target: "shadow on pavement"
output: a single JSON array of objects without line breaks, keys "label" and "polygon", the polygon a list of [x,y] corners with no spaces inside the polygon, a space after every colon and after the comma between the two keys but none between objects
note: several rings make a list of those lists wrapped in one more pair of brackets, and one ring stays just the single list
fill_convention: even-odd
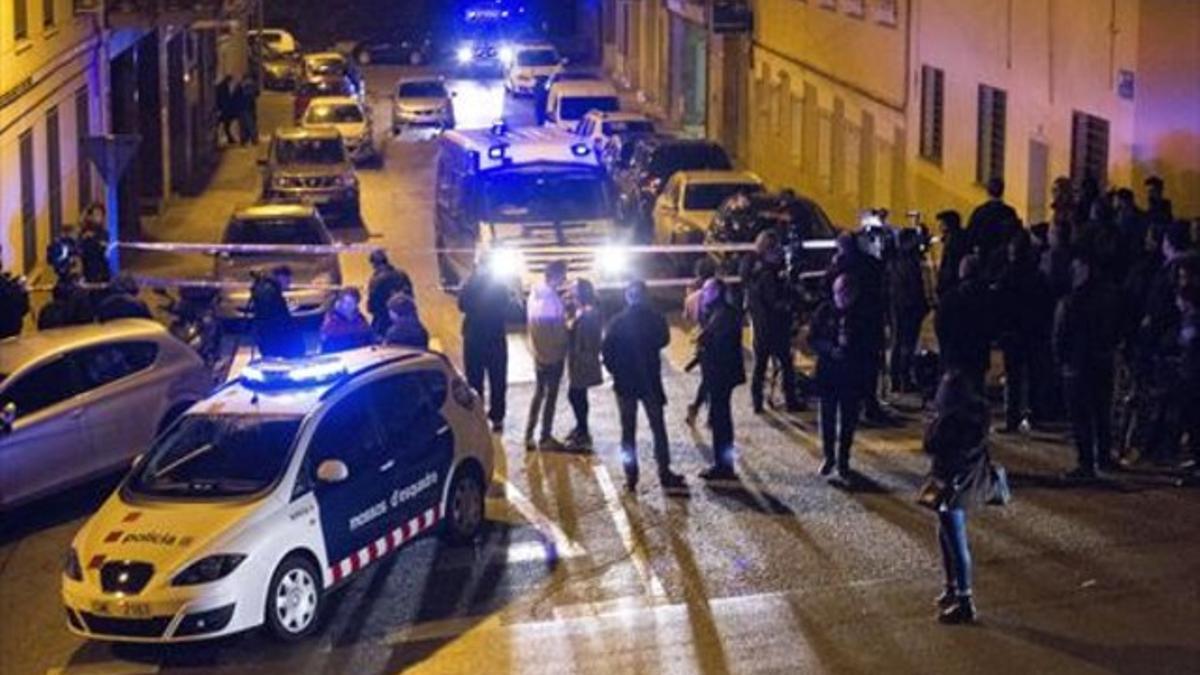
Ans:
[{"label": "shadow on pavement", "polygon": [[1031,627],[994,621],[989,624],[992,629],[1019,640],[1072,657],[1109,672],[1153,674],[1168,674],[1195,672],[1200,663],[1200,650],[1174,645],[1114,644],[1086,642],[1064,635],[1055,634]]},{"label": "shadow on pavement", "polygon": [[4,514],[0,522],[0,546],[53,527],[93,514],[125,475],[122,469],[54,495],[24,505]]}]

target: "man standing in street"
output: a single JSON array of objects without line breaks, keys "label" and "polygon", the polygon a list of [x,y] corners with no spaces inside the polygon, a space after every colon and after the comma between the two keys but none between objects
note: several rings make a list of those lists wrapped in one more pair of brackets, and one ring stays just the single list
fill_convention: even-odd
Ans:
[{"label": "man standing in street", "polygon": [[984,266],[985,278],[990,278],[990,271],[1003,262],[1003,257],[1008,241],[1020,227],[1020,222],[1016,211],[1003,201],[1005,186],[1003,178],[993,177],[987,181],[986,188],[989,199],[973,211],[968,222],[967,233],[972,245]]},{"label": "man standing in street", "polygon": [[[531,289],[527,303],[527,326],[529,345],[535,363],[536,385],[527,420],[525,435],[526,450],[561,451],[566,447],[552,435],[559,390],[564,372],[569,343],[566,309],[560,294],[566,278],[566,264],[559,259],[549,263],[545,270],[545,280]],[[540,416],[541,432],[535,445],[535,435]]]},{"label": "man standing in street", "polygon": [[975,389],[975,393],[982,396],[990,360],[992,332],[988,289],[981,279],[981,261],[976,255],[969,255],[960,262],[959,283],[942,298],[935,319],[935,330],[942,359],[943,370],[959,369]]},{"label": "man standing in street", "polygon": [[[16,336],[22,332],[24,320],[30,309],[29,293],[23,278],[16,277],[5,271],[0,271],[0,339]],[[2,261],[2,248],[0,248],[0,261]]]},{"label": "man standing in street", "polygon": [[489,257],[483,257],[463,287],[458,298],[458,306],[463,315],[462,330],[465,369],[468,383],[482,398],[486,378],[488,390],[488,415],[493,432],[502,432],[506,411],[506,396],[508,356],[506,326],[509,311],[512,305],[512,292],[505,279],[499,278],[493,269]]},{"label": "man standing in street", "polygon": [[404,293],[415,301],[412,281],[406,273],[393,267],[383,249],[375,249],[369,257],[373,272],[369,282],[367,307],[372,319],[372,329],[381,340],[385,337],[390,326],[390,317],[388,309],[388,301],[398,292]]},{"label": "man standing in street", "polygon": [[1172,201],[1164,196],[1165,183],[1159,176],[1151,176],[1144,181],[1147,193],[1147,208],[1145,214],[1148,222],[1152,225],[1162,226],[1174,221]]},{"label": "man standing in street", "polygon": [[252,75],[246,75],[238,86],[240,91],[240,100],[238,109],[241,138],[242,145],[258,144],[257,103],[259,92],[258,86]]},{"label": "man standing in street", "polygon": [[939,299],[957,285],[959,268],[962,259],[970,253],[970,245],[966,234],[962,227],[961,216],[958,211],[948,210],[938,213],[936,217],[942,239],[942,252],[937,275],[936,292]]},{"label": "man standing in street", "polygon": [[742,260],[740,274],[745,287],[746,303],[754,329],[753,344],[755,362],[751,382],[751,393],[755,414],[764,412],[764,387],[769,361],[774,360],[781,373],[782,385],[788,412],[798,412],[801,408],[796,389],[796,376],[791,346],[792,327],[794,318],[787,285],[783,251],[776,234],[769,230],[761,232],[755,242],[756,252]]},{"label": "man standing in street", "polygon": [[261,356],[272,358],[293,358],[305,355],[305,347],[302,334],[297,328],[284,295],[290,286],[292,275],[289,267],[282,265],[272,270],[270,275],[258,275],[251,285],[250,300],[252,315],[252,325]]},{"label": "man standing in street", "polygon": [[892,346],[889,362],[891,387],[894,392],[916,392],[913,363],[919,342],[922,325],[929,310],[929,304],[926,294],[922,253],[917,229],[907,228],[899,231],[897,253],[887,262]]},{"label": "man standing in street", "polygon": [[685,484],[682,477],[670,469],[670,446],[664,418],[666,400],[661,371],[661,352],[670,342],[669,328],[664,318],[647,304],[647,286],[641,280],[630,282],[625,292],[626,308],[612,320],[606,332],[602,349],[604,365],[612,375],[619,410],[626,489],[635,491],[639,476],[639,467],[636,441],[637,411],[639,402],[646,413],[654,438],[654,450],[660,482],[665,489],[683,488]]},{"label": "man standing in street", "polygon": [[1053,337],[1054,353],[1062,373],[1075,442],[1078,453],[1078,466],[1067,477],[1078,479],[1094,479],[1098,470],[1113,470],[1116,466],[1111,454],[1111,420],[1114,389],[1115,356],[1120,334],[1119,300],[1116,295],[1094,272],[1093,263],[1084,255],[1077,255],[1072,262],[1072,291],[1060,302],[1056,313]]},{"label": "man standing in street", "polygon": [[697,339],[698,357],[706,386],[712,432],[712,448],[714,464],[699,475],[703,480],[736,480],[734,449],[734,427],[731,406],[731,399],[734,389],[746,381],[742,353],[742,319],[740,313],[728,300],[726,285],[718,278],[708,279],[703,288],[704,320],[701,332]]}]

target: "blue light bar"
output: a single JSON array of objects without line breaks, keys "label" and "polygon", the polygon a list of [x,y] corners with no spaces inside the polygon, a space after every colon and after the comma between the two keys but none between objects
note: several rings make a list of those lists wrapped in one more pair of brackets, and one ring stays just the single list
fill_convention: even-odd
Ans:
[{"label": "blue light bar", "polygon": [[346,375],[348,371],[344,363],[336,357],[317,357],[293,360],[263,359],[249,363],[242,371],[240,377],[244,384],[253,388],[298,388],[329,384]]},{"label": "blue light bar", "polygon": [[585,157],[591,152],[591,148],[587,144],[579,143],[572,146],[572,154],[578,157]]}]

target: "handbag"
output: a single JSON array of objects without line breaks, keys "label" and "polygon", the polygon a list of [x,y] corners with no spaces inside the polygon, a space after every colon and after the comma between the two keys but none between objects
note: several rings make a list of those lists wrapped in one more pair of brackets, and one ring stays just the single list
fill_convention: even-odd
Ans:
[{"label": "handbag", "polygon": [[933,476],[928,476],[919,490],[916,500],[918,505],[934,511],[939,511],[956,497],[957,489],[953,485]]},{"label": "handbag", "polygon": [[1006,506],[1012,502],[1012,494],[1006,469],[1001,465],[989,461],[988,466],[988,473],[990,481],[990,492],[986,504],[998,506]]}]

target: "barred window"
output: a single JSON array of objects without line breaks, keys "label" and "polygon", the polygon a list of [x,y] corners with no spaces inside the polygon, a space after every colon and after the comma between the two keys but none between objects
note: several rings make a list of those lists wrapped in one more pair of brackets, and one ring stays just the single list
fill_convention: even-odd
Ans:
[{"label": "barred window", "polygon": [[981,184],[985,184],[992,178],[1003,178],[1006,130],[1006,102],[1007,96],[1004,90],[980,84],[978,95],[978,120],[976,181]]},{"label": "barred window", "polygon": [[944,90],[944,70],[927,65],[922,67],[921,76],[921,120],[920,157],[940,165],[943,157]]},{"label": "barred window", "polygon": [[1103,186],[1107,183],[1107,174],[1110,128],[1109,122],[1103,118],[1080,112],[1074,112],[1072,122],[1071,176],[1077,185],[1089,176],[1095,179],[1098,185]]}]

